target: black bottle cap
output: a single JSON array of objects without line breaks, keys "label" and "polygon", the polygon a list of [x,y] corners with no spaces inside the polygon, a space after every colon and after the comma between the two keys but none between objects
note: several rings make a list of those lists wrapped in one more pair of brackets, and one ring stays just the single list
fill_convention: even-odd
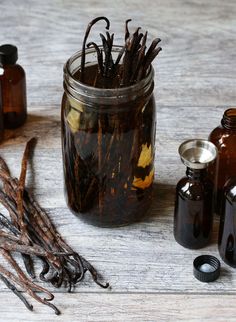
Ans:
[{"label": "black bottle cap", "polygon": [[193,273],[196,278],[200,281],[203,282],[211,282],[215,280],[219,277],[220,273],[220,264],[219,260],[215,257],[211,255],[202,255],[197,257],[196,257],[193,262]]},{"label": "black bottle cap", "polygon": [[16,46],[8,44],[5,44],[0,46],[0,65],[10,65],[15,64],[18,59],[18,51]]}]

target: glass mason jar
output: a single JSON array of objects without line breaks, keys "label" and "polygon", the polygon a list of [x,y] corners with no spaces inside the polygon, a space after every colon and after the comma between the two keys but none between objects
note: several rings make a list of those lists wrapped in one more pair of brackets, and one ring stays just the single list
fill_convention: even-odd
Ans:
[{"label": "glass mason jar", "polygon": [[[154,176],[155,128],[155,103],[153,94],[154,82],[154,71],[151,67],[146,77],[138,83],[128,87],[108,89],[91,87],[81,82],[74,75],[80,70],[81,52],[77,52],[66,63],[64,69],[64,93],[62,101],[62,146],[65,188],[67,203],[72,212],[88,223],[99,226],[108,227],[125,225],[140,220],[150,207],[152,196],[152,189]],[[96,61],[96,52],[92,48],[86,50],[86,67],[94,65]],[[113,47],[113,56],[115,60],[120,51],[120,47]]]}]

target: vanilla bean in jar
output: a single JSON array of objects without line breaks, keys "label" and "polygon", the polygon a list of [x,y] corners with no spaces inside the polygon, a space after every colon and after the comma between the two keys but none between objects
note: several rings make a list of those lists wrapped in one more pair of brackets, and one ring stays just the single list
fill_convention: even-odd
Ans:
[{"label": "vanilla bean in jar", "polygon": [[151,200],[151,193],[154,174],[154,166],[155,104],[152,93],[153,89],[153,71],[151,68],[148,76],[140,83],[127,88],[113,89],[108,90],[82,85],[78,82],[74,83],[72,89],[69,84],[70,80],[65,78],[65,93],[62,105],[62,145],[63,149],[65,184],[68,204],[74,213],[79,214],[84,220],[96,225],[107,226],[123,225],[140,219],[149,208]]},{"label": "vanilla bean in jar", "polygon": [[[140,220],[149,209],[151,204],[154,173],[155,127],[155,103],[153,94],[154,82],[154,70],[149,64],[144,77],[140,76],[144,71],[135,66],[129,70],[130,65],[125,62],[126,56],[121,60],[122,47],[116,46],[110,46],[109,52],[93,43],[93,47],[77,53],[70,58],[64,67],[64,94],[62,102],[62,143],[65,187],[68,207],[77,215],[85,221],[95,225],[108,227],[125,225]],[[107,36],[107,45],[111,44],[114,36]],[[85,58],[87,63],[82,67]],[[100,59],[103,54],[104,62]],[[145,61],[140,60],[142,66]]]}]

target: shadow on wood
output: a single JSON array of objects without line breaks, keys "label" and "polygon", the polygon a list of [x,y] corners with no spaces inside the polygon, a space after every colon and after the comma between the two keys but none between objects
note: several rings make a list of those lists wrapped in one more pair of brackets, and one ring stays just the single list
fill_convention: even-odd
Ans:
[{"label": "shadow on wood", "polygon": [[154,182],[153,191],[153,199],[150,211],[149,212],[144,219],[149,220],[153,220],[153,218],[157,218],[160,216],[162,217],[166,215],[167,217],[170,213],[174,213],[175,188],[175,186],[167,184],[158,183]]}]

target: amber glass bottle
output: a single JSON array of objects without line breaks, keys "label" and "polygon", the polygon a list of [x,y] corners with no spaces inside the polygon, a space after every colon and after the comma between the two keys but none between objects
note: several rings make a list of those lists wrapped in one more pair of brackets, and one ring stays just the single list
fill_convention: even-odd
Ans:
[{"label": "amber glass bottle", "polygon": [[200,248],[206,246],[209,242],[211,235],[213,216],[213,186],[211,181],[207,177],[207,170],[199,170],[187,168],[186,177],[180,180],[176,188],[177,192],[175,212],[175,218],[174,233],[176,241],[184,247],[194,249]]},{"label": "amber glass bottle", "polygon": [[[3,139],[4,132],[3,119],[3,114],[2,101],[1,86],[1,81],[0,84],[0,143]],[[0,69],[0,74],[1,72],[1,67]]]},{"label": "amber glass bottle", "polygon": [[0,73],[0,79],[2,90],[2,101],[4,120],[4,127],[9,129],[16,128],[20,126],[25,122],[27,113],[26,92],[26,81],[24,69],[20,65],[16,64],[18,58],[17,47],[10,45],[2,45],[0,48],[0,66],[2,69],[2,73]]},{"label": "amber glass bottle", "polygon": [[186,248],[195,249],[201,248],[205,246],[209,243],[211,237],[213,218],[213,193],[214,189],[212,181],[208,177],[207,167],[209,163],[216,159],[217,151],[213,144],[204,140],[190,140],[185,142],[180,146],[179,151],[182,161],[187,167],[186,176],[179,181],[176,188],[176,196],[174,218],[174,236],[177,242]]},{"label": "amber glass bottle", "polygon": [[236,174],[236,108],[230,108],[225,111],[221,122],[221,126],[219,126],[212,131],[209,137],[210,141],[215,144],[218,149],[218,161],[215,166],[211,166],[210,169],[211,176],[213,176],[214,172],[216,173],[216,185],[217,189],[216,196],[216,212],[221,215],[222,211],[223,191],[224,186],[228,179],[233,178]]},{"label": "amber glass bottle", "polygon": [[218,242],[219,252],[223,260],[229,265],[236,268],[236,177],[228,181],[224,189],[223,210],[221,217],[220,223],[219,236]]}]

